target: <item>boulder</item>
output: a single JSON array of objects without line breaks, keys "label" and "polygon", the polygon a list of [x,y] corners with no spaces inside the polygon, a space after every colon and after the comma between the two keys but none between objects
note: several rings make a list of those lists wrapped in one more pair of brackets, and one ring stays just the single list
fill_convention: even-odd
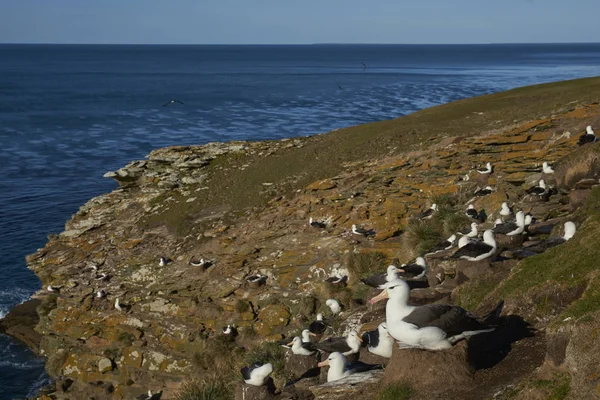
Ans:
[{"label": "boulder", "polygon": [[22,342],[38,355],[39,353],[40,343],[42,335],[34,330],[39,321],[39,317],[37,312],[37,308],[42,302],[38,299],[31,299],[23,303],[14,307],[4,318],[0,320],[0,333],[4,333]]},{"label": "boulder", "polygon": [[342,379],[326,383],[316,386],[310,388],[316,399],[330,400],[343,399],[363,399],[372,398],[373,393],[371,389],[372,385],[378,383],[381,379],[384,373],[380,370],[374,370],[372,371],[364,372],[352,374]]},{"label": "boulder", "polygon": [[272,378],[269,379],[266,384],[262,386],[257,386],[249,385],[243,382],[239,382],[236,387],[235,394],[235,400],[267,400],[275,398],[275,389],[274,384]]},{"label": "boulder", "polygon": [[445,391],[448,386],[466,387],[474,384],[473,371],[468,360],[468,346],[465,340],[448,350],[438,351],[432,351],[417,349],[401,349],[394,345],[393,354],[384,372],[383,386],[398,382],[408,385],[418,392],[431,393],[437,393]]},{"label": "boulder", "polygon": [[572,188],[577,182],[586,179],[597,179],[600,175],[600,144],[586,145],[584,148],[563,160],[558,165],[554,167],[557,186],[559,189],[563,188],[568,189]]},{"label": "boulder", "polygon": [[284,367],[285,371],[290,373],[296,380],[301,377],[317,367],[318,362],[318,354],[312,355],[313,356],[296,355],[290,352],[286,357]]}]

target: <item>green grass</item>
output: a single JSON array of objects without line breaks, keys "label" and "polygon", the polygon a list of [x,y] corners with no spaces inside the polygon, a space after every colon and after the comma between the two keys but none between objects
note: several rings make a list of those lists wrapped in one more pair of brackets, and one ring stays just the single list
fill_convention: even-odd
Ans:
[{"label": "green grass", "polygon": [[217,377],[200,380],[196,380],[185,382],[180,390],[175,396],[175,400],[231,400],[234,396],[234,386],[230,385]]},{"label": "green grass", "polygon": [[440,242],[454,234],[460,229],[468,226],[471,221],[462,210],[456,208],[461,204],[458,196],[454,195],[443,195],[435,197],[432,201],[439,207],[432,218],[423,220],[419,219],[412,219],[408,222],[407,231],[409,241],[412,247],[416,249],[419,254],[422,254]]},{"label": "green grass", "polygon": [[411,399],[414,393],[411,388],[403,384],[399,383],[395,383],[387,386],[380,391],[376,396],[376,400],[407,400]]},{"label": "green grass", "polygon": [[571,387],[571,377],[567,374],[560,375],[556,375],[554,380],[536,380],[532,382],[533,386],[544,391],[547,395],[546,400],[561,400],[565,399],[568,395],[570,391]]},{"label": "green grass", "polygon": [[456,298],[455,300],[458,305],[468,310],[474,310],[478,309],[481,303],[492,291],[500,283],[500,279],[495,275],[486,275],[484,276],[480,276],[462,284],[456,291]]},{"label": "green grass", "polygon": [[592,280],[581,298],[573,303],[563,311],[559,319],[562,320],[569,317],[576,319],[581,319],[581,318],[599,310],[600,310],[600,279],[596,278]]},{"label": "green grass", "polygon": [[387,258],[385,254],[380,252],[362,252],[360,253],[350,253],[347,264],[349,270],[353,277],[364,278],[380,272],[385,269]]},{"label": "green grass", "polygon": [[249,365],[255,362],[266,363],[271,363],[273,366],[273,372],[271,375],[274,381],[276,387],[282,388],[292,377],[285,369],[285,351],[279,344],[270,342],[264,342],[258,346],[253,348],[244,354],[240,365],[245,366]]},{"label": "green grass", "polygon": [[410,243],[416,250],[418,254],[421,254],[434,246],[442,240],[443,240],[443,235],[440,229],[440,226],[433,222],[433,220],[418,220],[410,220],[407,227],[407,232]]},{"label": "green grass", "polygon": [[551,249],[542,254],[525,259],[514,269],[512,274],[506,281],[499,293],[502,296],[509,296],[526,292],[531,289],[552,282],[565,284],[569,287],[573,287],[587,283],[590,279],[589,274],[598,269],[597,261],[600,257],[600,247],[597,240],[600,236],[600,188],[594,188],[584,209],[579,211],[578,215],[587,215],[585,222],[579,228],[574,238],[566,243]]},{"label": "green grass", "polygon": [[[252,154],[231,154],[218,157],[205,170],[209,176],[203,185],[209,187],[195,202],[174,204],[146,221],[147,226],[166,225],[179,235],[184,235],[193,228],[201,229],[193,220],[208,210],[227,208],[233,213],[251,207],[264,205],[273,195],[288,195],[314,181],[334,176],[342,172],[344,163],[377,158],[383,154],[394,155],[426,147],[445,137],[460,136],[468,132],[485,132],[518,122],[523,122],[549,115],[558,110],[600,100],[600,78],[583,79],[532,86],[455,102],[422,110],[401,118],[351,127],[320,135],[300,139],[304,146],[280,149],[268,157]],[[264,190],[263,182],[270,182],[274,184],[268,192]],[[237,168],[243,164],[250,164],[243,170]],[[477,117],[472,116],[480,111],[485,113]]]}]

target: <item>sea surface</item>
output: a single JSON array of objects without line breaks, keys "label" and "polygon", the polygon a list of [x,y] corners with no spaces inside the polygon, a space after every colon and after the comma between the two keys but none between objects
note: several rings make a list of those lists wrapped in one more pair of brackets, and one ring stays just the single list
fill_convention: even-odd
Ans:
[{"label": "sea surface", "polygon": [[[102,178],[103,173],[116,169],[158,147],[244,139],[272,139],[315,134],[342,127],[401,116],[429,106],[524,85],[582,77],[600,75],[600,44],[552,44],[544,45],[468,45],[462,46],[412,45],[207,46],[108,46],[0,45],[0,319],[12,307],[27,299],[41,284],[25,266],[24,257],[44,245],[48,234],[62,231],[66,220],[88,199],[117,187],[114,181]],[[0,334],[0,400],[19,398],[32,394],[47,380],[42,361],[20,344]],[[184,102],[163,107],[171,98]]]}]

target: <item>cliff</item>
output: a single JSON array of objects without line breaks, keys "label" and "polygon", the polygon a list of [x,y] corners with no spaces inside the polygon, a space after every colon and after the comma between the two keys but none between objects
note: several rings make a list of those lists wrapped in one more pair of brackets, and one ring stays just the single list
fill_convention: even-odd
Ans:
[{"label": "cliff", "polygon": [[[42,336],[38,346],[57,385],[50,398],[134,398],[151,390],[170,400],[203,389],[233,397],[231,382],[241,381],[236,368],[258,358],[277,360],[274,383],[281,398],[337,398],[351,393],[358,398],[411,398],[535,399],[558,398],[595,398],[600,395],[599,344],[594,340],[600,327],[600,295],[596,260],[600,252],[599,145],[575,145],[587,125],[600,126],[600,79],[594,78],[518,89],[432,108],[399,119],[344,129],[326,134],[278,141],[221,143],[161,149],[106,176],[117,180],[121,188],[88,201],[66,224],[64,233],[51,237],[46,246],[27,258],[28,265],[42,281],[36,331]],[[503,243],[508,252],[492,262],[474,263],[429,256],[428,288],[412,291],[415,303],[452,302],[478,312],[488,311],[501,298],[507,303],[503,315],[512,316],[502,338],[487,339],[492,345],[481,345],[470,340],[464,356],[452,353],[435,362],[440,370],[468,365],[456,386],[450,389],[441,382],[426,382],[422,376],[433,373],[430,356],[417,351],[408,358],[395,353],[384,375],[372,372],[363,383],[319,386],[318,376],[284,389],[284,381],[301,377],[303,366],[272,343],[301,331],[320,312],[328,313],[324,300],[336,297],[345,307],[343,316],[332,318],[335,333],[371,329],[384,319],[382,308],[366,305],[372,293],[358,278],[383,269],[395,258],[407,263],[429,244],[470,224],[464,213],[468,202],[486,210],[491,227],[504,200],[535,216],[540,235],[558,235],[563,221],[574,220],[580,229],[572,241],[523,261],[511,258],[510,250],[521,243]],[[546,200],[524,193],[542,177],[558,190]],[[435,202],[443,206],[445,213],[424,224],[414,217]],[[221,328],[229,323],[237,326],[240,335],[232,341],[223,339]],[[372,238],[354,235],[349,231],[354,222],[374,231]],[[324,280],[331,275],[349,275],[348,286],[334,286]],[[490,185],[496,189],[491,195],[471,200],[476,188]],[[495,173],[482,176],[473,170],[491,161]],[[541,176],[541,165],[545,160],[555,167],[554,176]],[[267,277],[264,285],[249,283],[246,278],[257,273]],[[327,223],[324,229],[308,226],[309,215]],[[198,266],[200,259],[211,260],[210,265]],[[160,257],[168,258],[166,266],[159,266]],[[114,309],[118,297],[122,310]]]}]

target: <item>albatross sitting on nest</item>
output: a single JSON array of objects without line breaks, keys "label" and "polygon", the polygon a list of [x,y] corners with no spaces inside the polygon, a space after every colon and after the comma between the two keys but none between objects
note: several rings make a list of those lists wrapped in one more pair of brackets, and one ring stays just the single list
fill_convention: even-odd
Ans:
[{"label": "albatross sitting on nest", "polygon": [[371,353],[382,357],[389,358],[392,356],[393,345],[395,341],[389,334],[385,321],[378,326],[378,328],[372,331],[365,332],[362,337],[362,345]]},{"label": "albatross sitting on nest", "polygon": [[409,294],[410,290],[405,281],[397,280],[392,282],[377,296],[370,300],[371,304],[384,299],[389,299],[386,305],[386,322],[390,335],[396,340],[401,341],[401,347],[411,347],[432,350],[450,349],[455,343],[471,336],[493,331],[496,327],[503,305],[503,301],[490,313],[483,317],[479,317],[457,306],[451,305],[433,304],[417,307],[408,305]]},{"label": "albatross sitting on nest", "polygon": [[593,130],[591,126],[587,126],[586,131],[586,133],[579,137],[578,143],[576,144],[580,145],[584,145],[588,143],[592,143],[596,142],[597,139]]},{"label": "albatross sitting on nest", "polygon": [[255,386],[263,386],[266,382],[270,375],[273,371],[273,367],[271,363],[261,364],[260,362],[256,362],[249,366],[241,368],[241,373],[245,383]]},{"label": "albatross sitting on nest", "polygon": [[494,238],[494,233],[490,230],[486,230],[483,235],[483,241],[469,242],[460,247],[450,258],[455,258],[465,259],[469,261],[479,261],[490,257],[497,251],[497,244]]},{"label": "albatross sitting on nest", "polygon": [[319,350],[324,351],[330,353],[335,352],[339,352],[346,356],[359,352],[361,346],[362,340],[355,331],[351,331],[347,337],[328,338],[318,343],[314,343],[314,347]]},{"label": "albatross sitting on nest", "polygon": [[525,221],[525,215],[523,211],[519,211],[516,215],[516,220],[496,225],[493,229],[493,232],[497,234],[503,234],[509,236],[514,236],[523,233],[526,224]]}]

